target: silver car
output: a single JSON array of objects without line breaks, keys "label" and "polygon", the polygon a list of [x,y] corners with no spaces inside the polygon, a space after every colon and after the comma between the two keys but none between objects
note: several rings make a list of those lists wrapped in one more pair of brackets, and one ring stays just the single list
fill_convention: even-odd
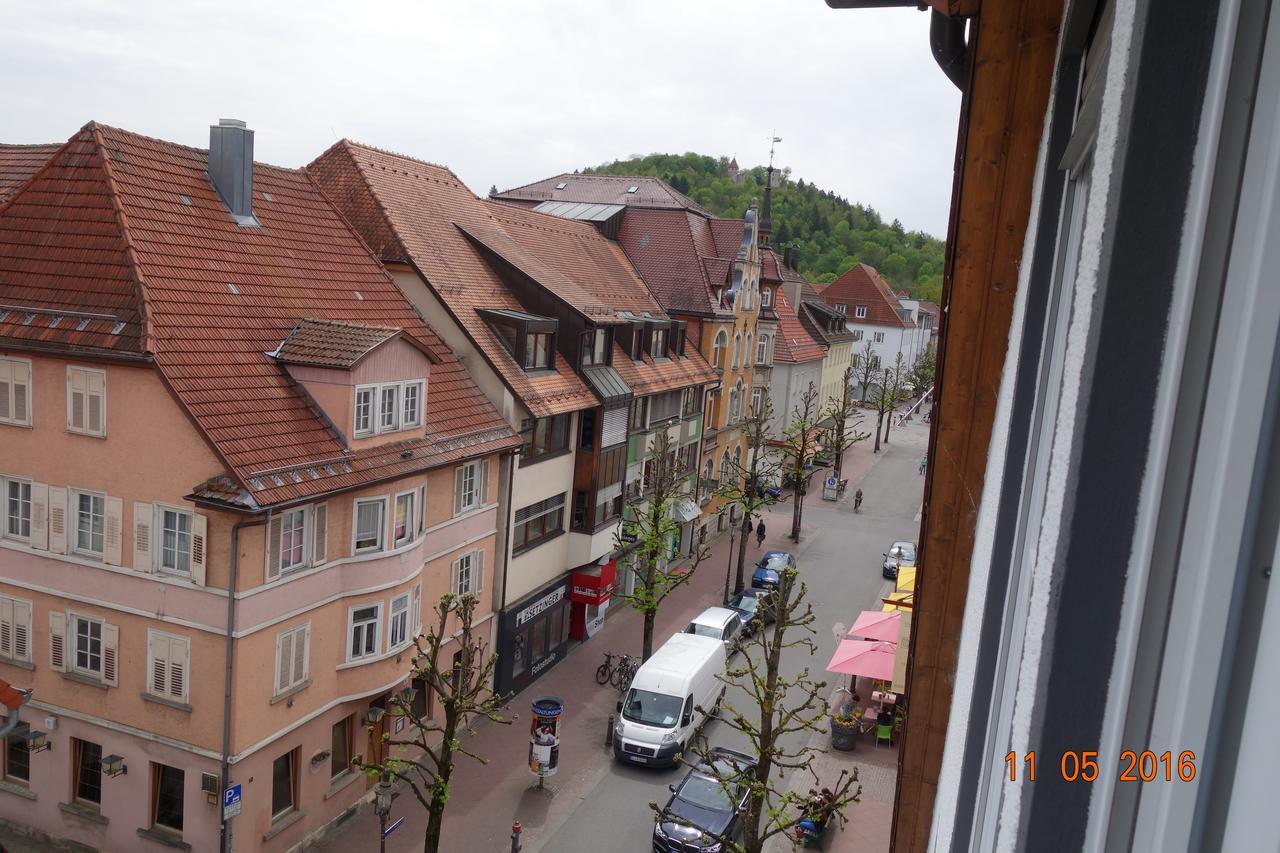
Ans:
[{"label": "silver car", "polygon": [[726,654],[731,655],[737,650],[745,624],[742,614],[735,610],[726,607],[712,606],[705,610],[692,620],[683,632],[692,634],[720,639],[725,644]]}]

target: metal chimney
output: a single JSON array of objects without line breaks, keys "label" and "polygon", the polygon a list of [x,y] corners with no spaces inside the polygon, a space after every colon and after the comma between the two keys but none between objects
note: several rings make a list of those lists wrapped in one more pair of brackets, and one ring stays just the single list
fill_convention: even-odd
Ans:
[{"label": "metal chimney", "polygon": [[215,188],[238,224],[249,226],[259,225],[252,211],[253,151],[254,132],[248,128],[245,121],[224,118],[210,128],[210,139],[208,165],[208,174]]}]

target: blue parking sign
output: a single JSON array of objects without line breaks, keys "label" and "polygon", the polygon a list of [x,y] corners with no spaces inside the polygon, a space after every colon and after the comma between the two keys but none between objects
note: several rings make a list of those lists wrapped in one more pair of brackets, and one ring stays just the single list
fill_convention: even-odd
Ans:
[{"label": "blue parking sign", "polygon": [[224,790],[223,801],[223,819],[225,820],[240,814],[242,805],[242,785],[237,783],[228,787]]}]

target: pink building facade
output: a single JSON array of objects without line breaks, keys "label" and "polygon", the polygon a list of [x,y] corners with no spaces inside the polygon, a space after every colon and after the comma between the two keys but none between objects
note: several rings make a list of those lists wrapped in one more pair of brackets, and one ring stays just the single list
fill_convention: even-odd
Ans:
[{"label": "pink building facade", "polygon": [[476,593],[486,625],[494,570],[500,459],[520,442],[305,173],[252,163],[252,132],[226,121],[210,133],[219,156],[89,124],[0,203],[0,676],[30,694],[0,760],[0,819],[40,840],[63,839],[103,850],[219,850],[224,842],[220,792],[228,783],[242,786],[242,811],[227,824],[237,851],[287,851],[354,806],[369,786],[349,765],[353,756],[378,759],[382,731],[401,731],[407,720],[388,713],[369,729],[370,712],[408,686],[413,639],[442,593]]}]

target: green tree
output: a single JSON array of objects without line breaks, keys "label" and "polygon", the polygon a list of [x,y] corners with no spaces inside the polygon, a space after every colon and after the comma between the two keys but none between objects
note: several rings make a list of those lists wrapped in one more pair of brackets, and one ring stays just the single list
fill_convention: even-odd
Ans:
[{"label": "green tree", "polygon": [[773,435],[770,425],[772,418],[772,406],[766,393],[759,408],[754,408],[743,424],[747,447],[746,463],[731,463],[729,471],[730,477],[720,481],[716,493],[742,516],[733,593],[741,592],[745,584],[745,570],[747,546],[752,534],[752,517],[765,508],[776,503],[777,499],[769,495],[766,487],[776,479],[781,464],[774,454],[768,452]]},{"label": "green tree", "polygon": [[652,656],[655,617],[662,603],[674,590],[689,582],[708,550],[703,543],[696,543],[688,565],[672,567],[672,541],[680,535],[680,522],[671,516],[677,502],[689,498],[686,489],[689,472],[681,467],[667,431],[663,428],[654,437],[654,443],[646,459],[641,489],[629,497],[624,508],[624,520],[615,538],[616,549],[627,554],[636,575],[635,589],[625,600],[643,616],[642,661]]},{"label": "green tree", "polygon": [[916,387],[922,394],[927,391],[933,389],[936,369],[936,347],[934,342],[930,340],[914,365],[912,373],[912,380]]},{"label": "green tree", "polygon": [[[450,782],[457,755],[464,754],[486,765],[488,760],[465,747],[459,737],[463,733],[474,735],[473,723],[480,717],[495,723],[510,724],[501,714],[503,699],[490,691],[497,659],[489,654],[482,634],[475,631],[474,618],[477,599],[472,593],[459,596],[445,594],[433,608],[434,617],[425,634],[414,637],[414,653],[410,663],[410,676],[422,684],[432,697],[422,705],[439,709],[431,718],[414,710],[412,698],[398,692],[391,695],[387,712],[405,716],[409,724],[405,736],[380,735],[386,754],[381,762],[366,762],[358,755],[351,763],[373,777],[385,774],[405,784],[428,814],[423,853],[439,851],[443,815],[450,796]],[[459,648],[442,659],[442,649],[456,638]],[[373,735],[374,726],[366,728]]]}]

